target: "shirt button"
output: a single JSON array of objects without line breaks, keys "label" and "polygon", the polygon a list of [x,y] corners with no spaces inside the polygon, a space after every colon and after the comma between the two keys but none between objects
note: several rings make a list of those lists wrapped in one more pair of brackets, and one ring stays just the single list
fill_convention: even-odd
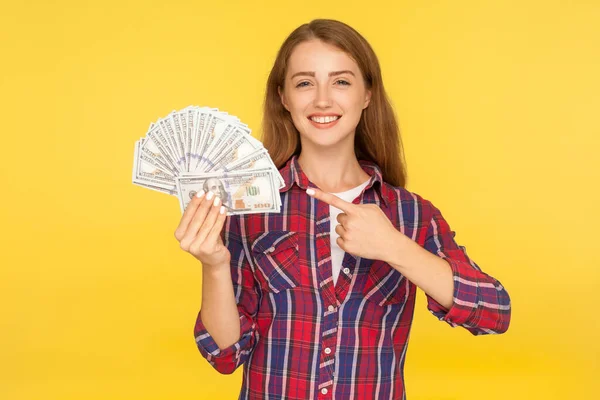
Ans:
[{"label": "shirt button", "polygon": [[325,395],[326,394],[328,393],[328,390],[325,388],[324,387],[321,391],[321,393]]},{"label": "shirt button", "polygon": [[271,252],[275,251],[275,248],[273,247],[271,247],[266,251]]},{"label": "shirt button", "polygon": [[350,272],[349,267],[348,269],[347,267],[343,269],[343,271],[345,274],[349,274]]},{"label": "shirt button", "polygon": [[325,348],[324,352],[327,354],[330,354],[331,353],[331,349],[329,348]]},{"label": "shirt button", "polygon": [[333,312],[335,309],[336,308],[332,305],[329,305],[328,307],[328,311]]}]

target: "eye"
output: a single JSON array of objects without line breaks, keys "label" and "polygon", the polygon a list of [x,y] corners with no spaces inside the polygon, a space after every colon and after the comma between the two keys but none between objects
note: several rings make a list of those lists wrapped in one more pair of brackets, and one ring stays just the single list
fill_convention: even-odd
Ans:
[{"label": "eye", "polygon": [[351,84],[347,81],[342,79],[340,79],[335,82],[336,83],[338,83],[342,85],[343,86],[348,86]]},{"label": "eye", "polygon": [[310,84],[308,81],[303,81],[299,82],[296,86],[296,88],[299,88],[304,87]]}]

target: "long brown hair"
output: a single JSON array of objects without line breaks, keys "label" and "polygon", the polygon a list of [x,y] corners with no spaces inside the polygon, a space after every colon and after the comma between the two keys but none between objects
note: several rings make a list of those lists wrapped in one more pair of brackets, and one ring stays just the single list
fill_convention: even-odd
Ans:
[{"label": "long brown hair", "polygon": [[362,73],[366,88],[371,91],[371,99],[369,105],[363,112],[356,129],[355,142],[355,154],[359,160],[366,160],[374,162],[381,168],[384,180],[394,186],[405,187],[407,179],[403,148],[398,125],[392,108],[384,89],[379,62],[369,43],[353,28],[339,21],[324,19],[316,19],[295,29],[284,42],[279,51],[272,69],[268,78],[264,105],[263,126],[263,141],[278,169],[294,154],[299,154],[301,150],[299,134],[288,111],[282,105],[278,90],[284,86],[288,60],[295,47],[302,42],[317,39],[335,46],[344,51],[356,61]]}]

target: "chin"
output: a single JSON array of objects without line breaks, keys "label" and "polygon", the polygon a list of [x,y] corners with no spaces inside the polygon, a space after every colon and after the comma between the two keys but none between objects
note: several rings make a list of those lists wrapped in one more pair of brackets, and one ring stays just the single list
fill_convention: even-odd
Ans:
[{"label": "chin", "polygon": [[308,134],[303,134],[303,140],[310,142],[313,145],[317,147],[328,148],[340,146],[341,147],[344,142],[348,140],[353,140],[352,135],[328,134],[325,132],[311,132]]},{"label": "chin", "polygon": [[342,146],[343,143],[349,140],[354,140],[354,132],[356,127],[354,125],[354,128],[347,126],[349,121],[345,121],[335,126],[328,129],[320,129],[307,122],[302,120],[303,121],[296,121],[296,126],[301,128],[299,130],[301,141],[309,142],[313,146],[326,148],[338,146]]}]

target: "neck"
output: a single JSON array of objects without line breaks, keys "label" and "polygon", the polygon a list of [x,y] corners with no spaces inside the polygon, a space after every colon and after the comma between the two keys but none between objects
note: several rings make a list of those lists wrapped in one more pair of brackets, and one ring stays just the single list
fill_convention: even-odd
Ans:
[{"label": "neck", "polygon": [[309,180],[323,191],[331,193],[338,193],[346,191],[358,186],[368,180],[369,176],[361,167],[357,159],[353,148],[348,151],[340,151],[340,147],[324,148],[317,149],[311,148],[306,149],[303,145],[301,154],[298,157],[298,163]]}]

